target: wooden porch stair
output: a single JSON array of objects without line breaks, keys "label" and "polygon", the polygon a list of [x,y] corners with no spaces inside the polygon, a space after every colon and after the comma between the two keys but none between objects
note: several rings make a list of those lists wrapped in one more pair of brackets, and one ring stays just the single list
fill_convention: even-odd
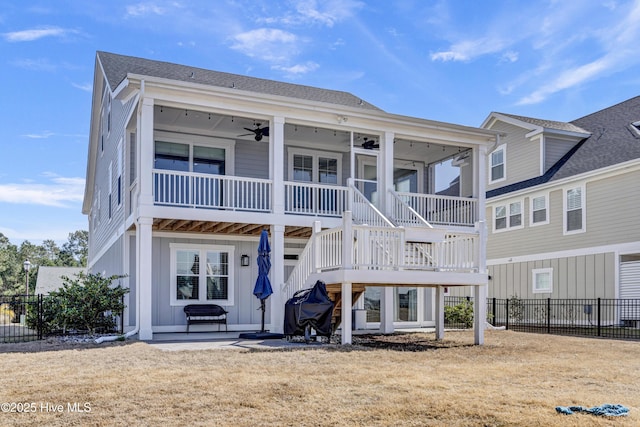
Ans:
[{"label": "wooden porch stair", "polygon": [[[331,322],[334,333],[342,321],[342,287],[340,283],[334,283],[332,284],[326,284],[327,292],[330,298],[334,303],[334,308]],[[354,305],[357,300],[365,291],[365,284],[354,283],[352,286],[352,302]]]}]

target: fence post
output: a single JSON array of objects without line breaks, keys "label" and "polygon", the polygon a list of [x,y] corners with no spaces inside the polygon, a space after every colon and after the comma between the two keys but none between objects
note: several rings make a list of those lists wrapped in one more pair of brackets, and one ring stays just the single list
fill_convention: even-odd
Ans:
[{"label": "fence post", "polygon": [[601,297],[597,298],[597,336],[600,337],[601,335]]},{"label": "fence post", "polygon": [[37,299],[37,332],[38,340],[41,340],[43,337],[43,314],[44,316],[43,309],[43,294],[38,294]]},{"label": "fence post", "polygon": [[496,325],[497,311],[496,313],[497,306],[496,299],[494,296],[492,299],[492,320],[491,324],[495,326]]},{"label": "fence post", "polygon": [[547,333],[549,334],[551,333],[550,329],[551,306],[551,302],[550,304],[551,299],[549,298],[547,298]]},{"label": "fence post", "polygon": [[509,300],[508,298],[504,301],[506,301],[505,307],[506,313],[506,322],[505,329],[508,330],[509,330]]}]

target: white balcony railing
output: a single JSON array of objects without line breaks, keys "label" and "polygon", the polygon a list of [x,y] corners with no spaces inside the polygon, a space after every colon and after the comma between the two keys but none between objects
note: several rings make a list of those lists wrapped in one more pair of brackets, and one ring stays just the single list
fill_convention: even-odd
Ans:
[{"label": "white balcony railing", "polygon": [[301,182],[285,182],[285,213],[292,214],[312,215],[334,217],[341,217],[343,212],[348,209],[349,197],[349,192],[347,187],[332,185],[326,185]]},{"label": "white balcony railing", "polygon": [[[406,229],[385,226],[375,227],[363,225],[349,225],[350,215],[345,215],[345,223],[340,227],[314,232],[299,258],[299,262],[284,285],[283,290],[286,298],[290,298],[295,292],[309,286],[307,280],[312,274],[346,267],[355,270],[420,270],[446,273],[451,272],[473,273],[480,270],[480,234],[475,232],[466,233],[448,234],[442,242],[425,243],[407,242],[405,238]],[[345,238],[343,230],[350,230],[351,234]]]},{"label": "white balcony railing", "polygon": [[158,205],[178,206],[266,212],[271,212],[272,184],[270,180],[233,176],[202,174],[163,170],[153,170],[154,203]]},{"label": "white balcony railing", "polygon": [[391,197],[391,219],[397,226],[412,227],[423,227],[434,228],[410,206],[393,190],[389,190]]},{"label": "white balcony railing", "polygon": [[464,198],[460,197],[410,193],[398,193],[399,198],[403,201],[429,223],[433,225],[465,226],[469,227],[473,227],[478,218],[478,200],[475,198]]}]

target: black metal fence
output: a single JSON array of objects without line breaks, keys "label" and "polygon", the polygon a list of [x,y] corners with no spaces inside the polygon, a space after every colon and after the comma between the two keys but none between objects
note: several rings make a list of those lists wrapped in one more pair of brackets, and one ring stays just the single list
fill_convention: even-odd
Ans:
[{"label": "black metal fence", "polygon": [[[487,303],[487,321],[495,326],[503,326],[507,329],[526,332],[636,340],[640,340],[640,299],[606,299],[602,298],[586,299],[526,299],[514,298],[506,299],[488,298]],[[460,307],[472,307],[473,301],[472,297],[445,297],[445,328],[468,328],[473,326],[466,317],[463,322],[454,316],[447,316],[447,312],[452,313],[465,312]]]},{"label": "black metal fence", "polygon": [[[0,344],[5,343],[12,343],[39,340],[46,336],[55,335],[63,335],[82,334],[87,331],[68,330],[61,330],[47,331],[43,322],[46,307],[45,307],[43,294],[37,295],[28,295],[0,296]],[[100,331],[105,333],[114,332],[123,333],[123,313],[119,313],[117,317],[117,327],[120,331]]]}]

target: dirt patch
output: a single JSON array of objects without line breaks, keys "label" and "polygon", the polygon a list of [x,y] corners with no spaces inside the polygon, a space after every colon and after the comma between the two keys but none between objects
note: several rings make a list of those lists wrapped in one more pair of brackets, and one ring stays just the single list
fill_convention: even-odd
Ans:
[{"label": "dirt patch", "polygon": [[126,345],[134,341],[110,341],[97,344],[93,341],[98,337],[77,336],[75,337],[51,337],[41,340],[35,340],[26,342],[10,343],[0,343],[0,353],[28,353],[54,351],[67,350],[82,350],[102,347]]},{"label": "dirt patch", "polygon": [[395,351],[417,352],[464,346],[468,346],[471,344],[439,340],[434,339],[433,334],[417,333],[395,333],[387,335],[376,334],[360,335],[354,335],[352,340],[354,346]]}]

